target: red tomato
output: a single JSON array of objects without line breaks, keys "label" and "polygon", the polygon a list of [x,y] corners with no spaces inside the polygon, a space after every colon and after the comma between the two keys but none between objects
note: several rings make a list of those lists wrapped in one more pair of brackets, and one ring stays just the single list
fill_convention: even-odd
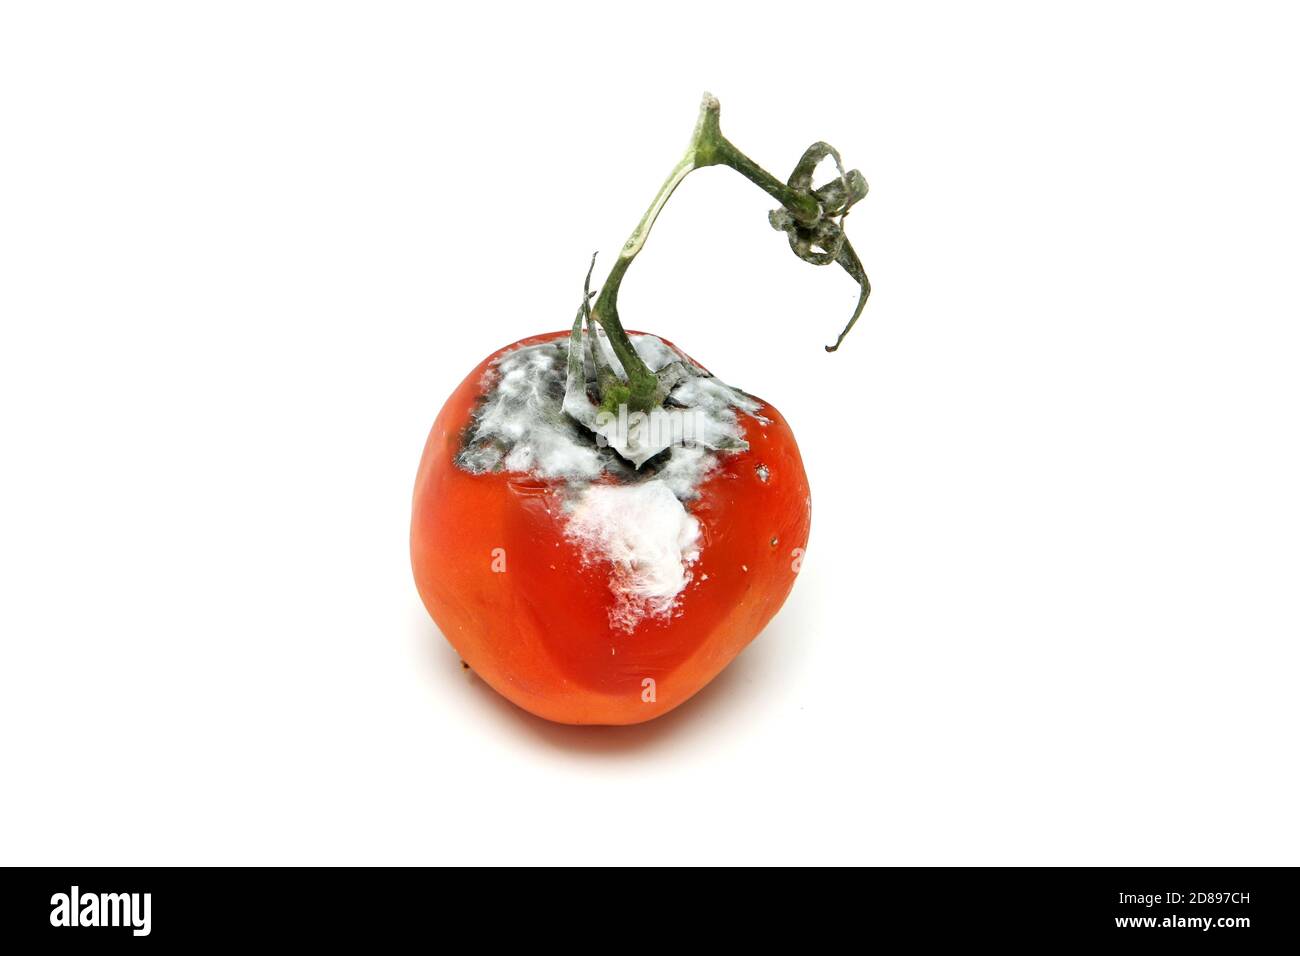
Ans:
[{"label": "red tomato", "polygon": [[508,472],[474,474],[455,463],[474,412],[485,393],[485,374],[495,359],[516,347],[569,338],[566,331],[527,338],[490,355],[463,380],[438,415],[425,446],[414,490],[411,549],[415,581],[429,613],[463,660],[497,691],[532,714],[567,724],[633,724],[661,716],[698,692],[752,641],[782,606],[794,583],[810,530],[810,490],[793,433],[777,410],[763,402],[756,417],[739,415],[749,449],[720,454],[720,465],[684,506],[700,523],[700,551],[671,616],[644,618],[630,634],[610,626],[614,600],[609,567],[594,561],[565,533],[564,482]]}]

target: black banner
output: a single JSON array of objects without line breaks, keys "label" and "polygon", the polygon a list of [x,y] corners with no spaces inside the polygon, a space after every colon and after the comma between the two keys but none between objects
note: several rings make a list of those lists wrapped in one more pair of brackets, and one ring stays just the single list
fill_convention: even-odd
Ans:
[{"label": "black banner", "polygon": [[649,938],[694,925],[719,941],[762,940],[776,930],[801,932],[809,942],[849,936],[864,941],[904,938],[919,942],[1067,942],[1212,946],[1217,949],[1294,946],[1300,922],[1295,869],[920,869],[836,871],[815,876],[767,873],[762,876],[623,871],[617,874],[445,872],[425,869],[66,869],[6,869],[0,916],[6,937],[38,945],[77,942],[95,947],[264,942],[382,944],[438,932],[488,930],[492,942],[513,931],[541,943],[555,931],[639,947]]}]

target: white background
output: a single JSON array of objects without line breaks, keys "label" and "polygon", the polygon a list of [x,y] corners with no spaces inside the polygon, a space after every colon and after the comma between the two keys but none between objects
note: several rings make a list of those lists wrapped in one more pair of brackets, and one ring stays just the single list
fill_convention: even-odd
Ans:
[{"label": "white background", "polygon": [[[1300,619],[1300,348],[1296,25],[1284,6],[1225,4],[653,4],[8,4],[0,16],[0,861],[5,863],[834,862],[913,864],[1297,864]],[[764,221],[771,200],[728,170],[702,170],[680,188],[622,290],[625,322],[672,338],[720,375],[782,408],[798,435],[814,492],[814,537],[796,591],[769,630],[697,699],[659,722],[623,730],[553,727],[516,710],[462,670],[419,604],[406,555],[410,492],[425,433],[452,386],[495,347],[570,322],[591,250],[613,255],[685,145],[703,89],[718,94],[732,141],[782,178],[814,139],[829,139],[873,186],[847,224],[877,291],[841,353],[823,353],[856,298],[845,274],[800,263]]]}]

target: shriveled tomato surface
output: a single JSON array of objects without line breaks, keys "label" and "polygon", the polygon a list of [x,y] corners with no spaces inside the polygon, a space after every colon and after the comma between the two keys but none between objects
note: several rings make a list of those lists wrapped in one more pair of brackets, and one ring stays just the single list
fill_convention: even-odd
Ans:
[{"label": "shriveled tomato surface", "polygon": [[[524,339],[489,356],[464,379],[438,415],[424,449],[414,491],[411,543],[413,570],[420,595],[438,627],[468,665],[501,694],[535,715],[569,724],[632,724],[658,717],[692,697],[752,641],[781,607],[794,583],[810,531],[810,489],[791,429],[776,409],[758,399],[756,413],[736,415],[747,449],[718,453],[715,467],[682,505],[699,523],[698,555],[686,570],[688,578],[668,614],[643,616],[631,629],[615,626],[619,599],[613,582],[619,570],[569,533],[573,482],[509,470],[475,474],[458,463],[476,409],[481,407],[495,361],[521,347],[566,339],[569,333],[558,332]],[[645,479],[639,473],[596,480],[634,483]]]}]

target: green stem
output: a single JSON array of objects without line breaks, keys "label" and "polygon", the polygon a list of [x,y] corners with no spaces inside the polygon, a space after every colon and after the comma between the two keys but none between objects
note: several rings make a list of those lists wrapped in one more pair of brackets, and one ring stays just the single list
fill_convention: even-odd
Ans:
[{"label": "green stem", "polygon": [[783,205],[800,222],[809,226],[817,221],[821,213],[820,205],[813,195],[800,192],[775,178],[727,140],[720,130],[720,105],[716,98],[706,94],[692,145],[696,168],[711,165],[725,165],[735,170],[757,185]]},{"label": "green stem", "polygon": [[675,166],[620,252],[607,277],[592,309],[592,316],[603,328],[626,373],[630,393],[627,403],[630,410],[649,410],[661,401],[658,379],[638,356],[620,321],[617,309],[617,296],[623,279],[632,262],[642,249],[660,212],[677,187],[695,169],[716,165],[729,166],[779,201],[800,228],[813,229],[823,220],[823,205],[812,192],[799,189],[774,177],[733,145],[720,131],[720,103],[712,95],[705,94],[690,144],[684,156]]}]

